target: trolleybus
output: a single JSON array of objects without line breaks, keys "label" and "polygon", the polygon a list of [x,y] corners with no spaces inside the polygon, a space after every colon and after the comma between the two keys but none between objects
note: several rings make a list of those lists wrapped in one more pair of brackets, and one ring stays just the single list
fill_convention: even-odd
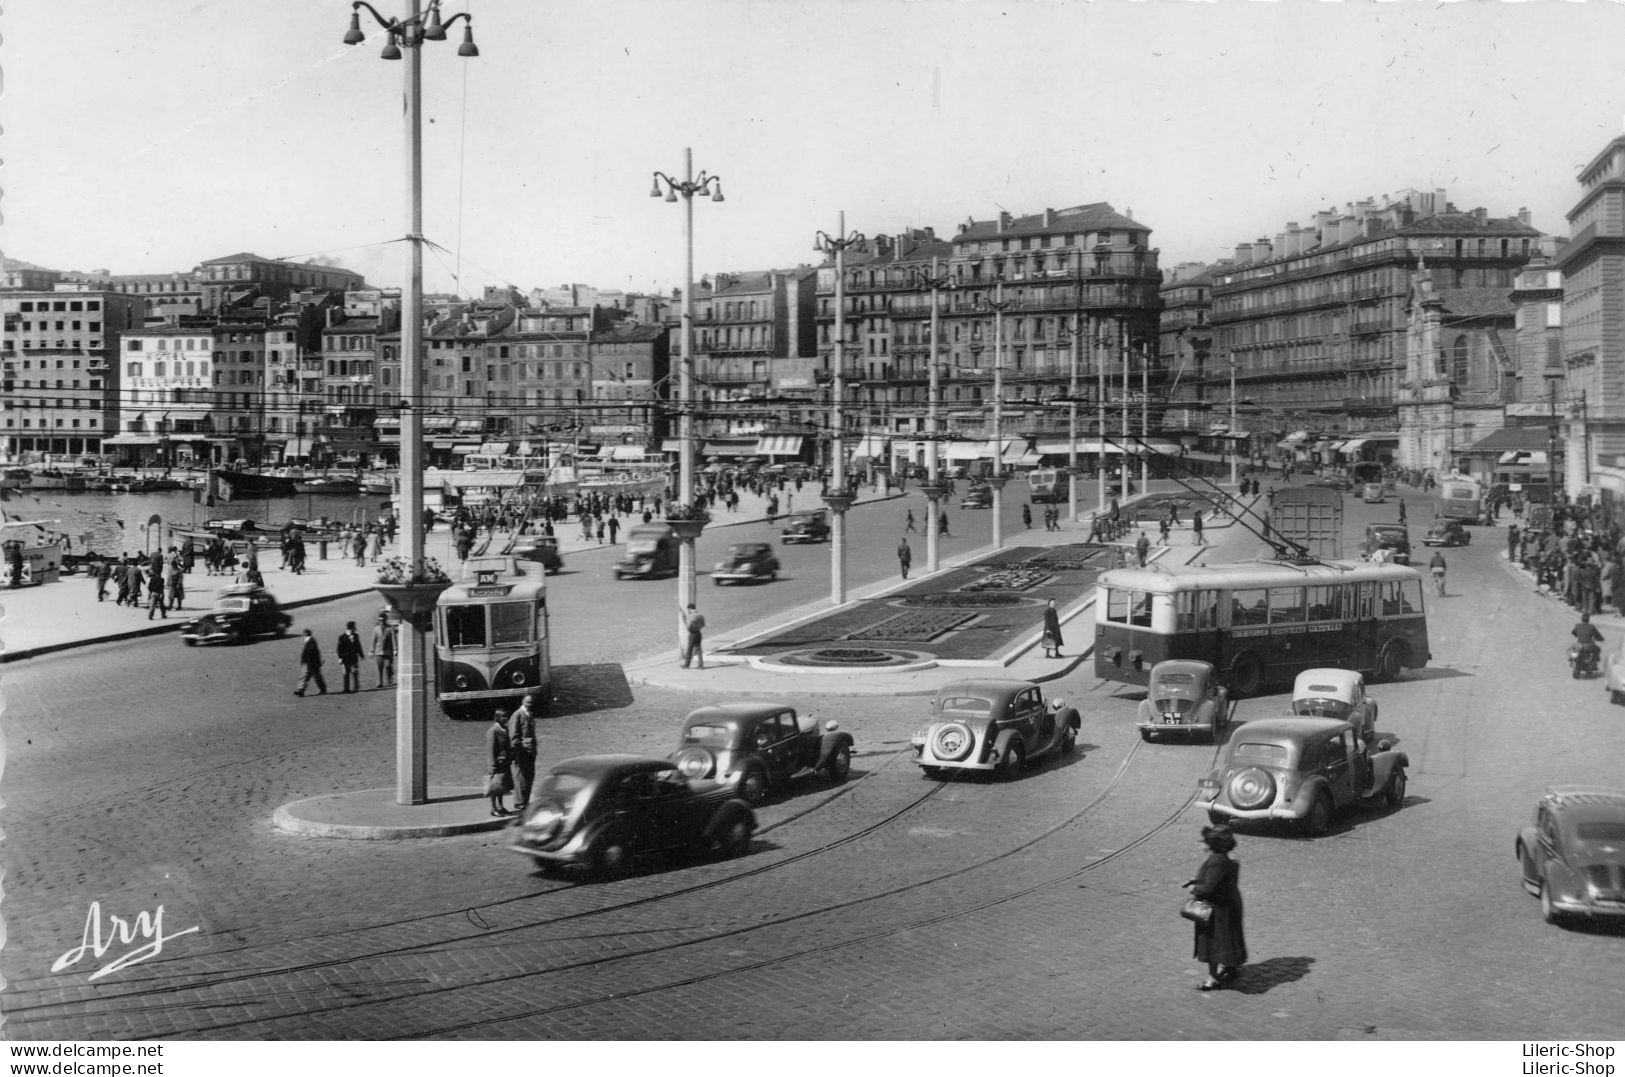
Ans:
[{"label": "trolleybus", "polygon": [[1028,472],[1027,479],[1029,486],[1029,502],[1034,503],[1054,503],[1066,500],[1068,493],[1067,472],[1063,469],[1041,467]]},{"label": "trolleybus", "polygon": [[1263,560],[1232,564],[1114,569],[1101,574],[1097,582],[1095,669],[1101,679],[1146,685],[1153,665],[1167,658],[1198,659],[1211,662],[1231,689],[1241,695],[1254,695],[1268,685],[1288,683],[1303,670],[1327,665],[1357,670],[1377,680],[1395,679],[1404,668],[1421,668],[1430,658],[1421,574],[1412,568],[1391,564],[1332,561],[1305,564]]},{"label": "trolleybus", "polygon": [[1349,470],[1350,477],[1356,489],[1366,484],[1385,484],[1383,464],[1377,461],[1356,461],[1350,465]]},{"label": "trolleybus", "polygon": [[487,716],[498,706],[512,706],[531,693],[545,701],[551,681],[551,673],[544,565],[529,567],[512,557],[470,558],[465,564],[465,575],[439,596],[434,617],[435,692],[443,712],[454,718]]}]

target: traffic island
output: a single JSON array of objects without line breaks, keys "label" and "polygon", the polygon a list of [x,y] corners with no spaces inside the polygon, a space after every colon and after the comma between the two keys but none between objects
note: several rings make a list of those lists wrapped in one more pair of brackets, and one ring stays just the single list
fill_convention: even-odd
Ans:
[{"label": "traffic island", "polygon": [[414,805],[399,804],[395,788],[378,788],[301,799],[279,806],[273,814],[273,823],[278,829],[301,836],[358,840],[391,840],[438,837],[499,830],[508,826],[517,816],[491,817],[489,799],[483,788],[460,786],[430,786],[426,803]]}]

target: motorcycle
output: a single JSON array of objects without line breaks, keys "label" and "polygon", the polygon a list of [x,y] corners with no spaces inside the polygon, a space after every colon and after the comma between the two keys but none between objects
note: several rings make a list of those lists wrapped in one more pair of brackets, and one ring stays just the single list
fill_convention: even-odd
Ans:
[{"label": "motorcycle", "polygon": [[1601,648],[1594,643],[1583,645],[1575,643],[1568,648],[1568,658],[1573,679],[1578,679],[1595,675],[1598,671]]}]

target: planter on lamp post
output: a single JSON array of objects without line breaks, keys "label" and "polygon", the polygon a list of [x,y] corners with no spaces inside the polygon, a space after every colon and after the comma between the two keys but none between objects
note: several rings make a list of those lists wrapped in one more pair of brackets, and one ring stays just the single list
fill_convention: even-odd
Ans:
[{"label": "planter on lamp post", "polygon": [[440,581],[399,583],[393,584],[379,583],[374,585],[374,589],[403,621],[422,631],[428,631],[431,625],[430,617],[441,594],[451,586],[451,581]]},{"label": "planter on lamp post", "polygon": [[850,509],[855,500],[855,495],[849,493],[833,492],[822,495],[823,502],[835,513],[843,515]]},{"label": "planter on lamp post", "polygon": [[916,486],[917,491],[934,503],[939,501],[949,493],[949,488],[944,484],[927,482]]},{"label": "planter on lamp post", "polygon": [[672,519],[668,518],[663,521],[671,528],[678,539],[686,543],[692,543],[702,532],[708,521],[697,519]]}]

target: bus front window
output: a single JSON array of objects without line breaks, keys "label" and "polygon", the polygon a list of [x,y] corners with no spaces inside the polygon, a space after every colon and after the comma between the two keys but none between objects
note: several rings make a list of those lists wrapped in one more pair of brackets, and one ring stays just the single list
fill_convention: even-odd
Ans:
[{"label": "bus front window", "polygon": [[484,646],[486,641],[485,611],[488,607],[481,605],[453,605],[445,607],[444,614],[448,645],[453,648]]},{"label": "bus front window", "polygon": [[491,643],[495,645],[528,643],[531,637],[532,605],[526,602],[497,603],[491,607]]}]

